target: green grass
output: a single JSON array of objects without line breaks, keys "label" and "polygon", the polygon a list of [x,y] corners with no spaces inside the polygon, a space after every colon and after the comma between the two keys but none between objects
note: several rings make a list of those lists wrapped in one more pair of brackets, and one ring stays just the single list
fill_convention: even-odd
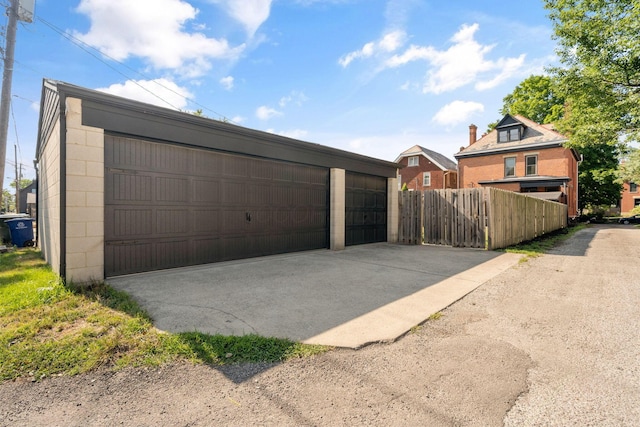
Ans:
[{"label": "green grass", "polygon": [[517,245],[511,246],[501,250],[506,252],[527,255],[521,259],[521,262],[525,262],[530,258],[537,257],[547,252],[552,248],[566,240],[577,232],[587,227],[585,224],[578,224],[578,225],[552,233],[540,237],[530,241],[521,243]]},{"label": "green grass", "polygon": [[0,255],[0,381],[26,377],[37,380],[54,375],[74,375],[102,367],[117,369],[129,366],[152,366],[179,361],[217,365],[252,362],[278,362],[298,357],[306,357],[328,351],[328,347],[302,344],[284,339],[262,337],[257,335],[233,336],[209,335],[195,332],[176,334],[165,333],[154,328],[151,319],[126,293],[117,291],[103,283],[95,283],[81,287],[63,283],[42,259],[39,252],[33,249],[22,249]]},{"label": "green grass", "polygon": [[428,319],[431,320],[436,320],[440,319],[443,315],[443,313],[441,312],[437,312],[432,314],[431,314]]}]

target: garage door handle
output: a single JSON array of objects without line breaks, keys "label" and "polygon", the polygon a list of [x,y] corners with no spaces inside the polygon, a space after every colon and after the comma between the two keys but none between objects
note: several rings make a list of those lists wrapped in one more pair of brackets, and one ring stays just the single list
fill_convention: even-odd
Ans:
[{"label": "garage door handle", "polygon": [[251,214],[248,212],[246,212],[246,216],[245,214],[246,220],[247,222],[251,222]]}]

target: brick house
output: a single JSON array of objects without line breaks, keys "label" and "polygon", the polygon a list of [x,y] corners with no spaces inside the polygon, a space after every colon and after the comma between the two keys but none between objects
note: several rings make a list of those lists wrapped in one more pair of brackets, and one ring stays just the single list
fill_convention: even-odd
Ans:
[{"label": "brick house", "polygon": [[564,147],[568,139],[553,129],[553,125],[541,125],[519,115],[506,115],[491,132],[477,139],[477,126],[471,124],[469,135],[469,146],[463,148],[454,156],[458,160],[459,188],[468,188],[480,186],[489,186],[516,192],[527,193],[531,196],[567,204],[570,218],[578,215],[578,165],[581,157],[575,150]]},{"label": "brick house", "polygon": [[398,182],[401,188],[405,183],[409,190],[414,190],[419,191],[433,189],[438,189],[457,188],[457,167],[456,163],[440,153],[416,145],[401,153],[394,162],[401,165],[400,175],[398,178]]},{"label": "brick house", "polygon": [[637,206],[640,206],[640,192],[637,183],[625,181],[623,184],[623,189],[621,194],[620,207],[620,212],[623,216],[627,214]]}]

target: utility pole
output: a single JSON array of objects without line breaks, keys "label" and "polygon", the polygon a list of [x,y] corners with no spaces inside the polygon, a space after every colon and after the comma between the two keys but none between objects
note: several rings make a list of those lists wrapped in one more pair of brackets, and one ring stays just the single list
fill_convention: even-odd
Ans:
[{"label": "utility pole", "polygon": [[17,148],[16,144],[15,146],[14,144],[15,167],[16,183],[16,191],[15,195],[16,203],[16,213],[21,213],[19,212],[20,208],[19,206],[20,196],[20,187],[21,169],[19,173],[18,167]]},{"label": "utility pole", "polygon": [[6,32],[6,40],[4,54],[4,66],[2,84],[2,89],[0,97],[0,178],[2,183],[0,187],[3,187],[5,170],[7,137],[9,120],[9,112],[11,100],[11,92],[13,68],[15,49],[15,44],[17,29],[18,12],[19,0],[10,0],[10,4],[7,10],[8,18]]}]

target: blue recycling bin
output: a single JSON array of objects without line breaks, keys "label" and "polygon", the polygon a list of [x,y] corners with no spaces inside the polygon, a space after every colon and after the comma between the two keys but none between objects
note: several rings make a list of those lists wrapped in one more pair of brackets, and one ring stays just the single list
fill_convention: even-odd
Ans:
[{"label": "blue recycling bin", "polygon": [[18,218],[5,221],[9,228],[12,244],[18,247],[34,246],[33,223],[33,219],[29,218]]}]

